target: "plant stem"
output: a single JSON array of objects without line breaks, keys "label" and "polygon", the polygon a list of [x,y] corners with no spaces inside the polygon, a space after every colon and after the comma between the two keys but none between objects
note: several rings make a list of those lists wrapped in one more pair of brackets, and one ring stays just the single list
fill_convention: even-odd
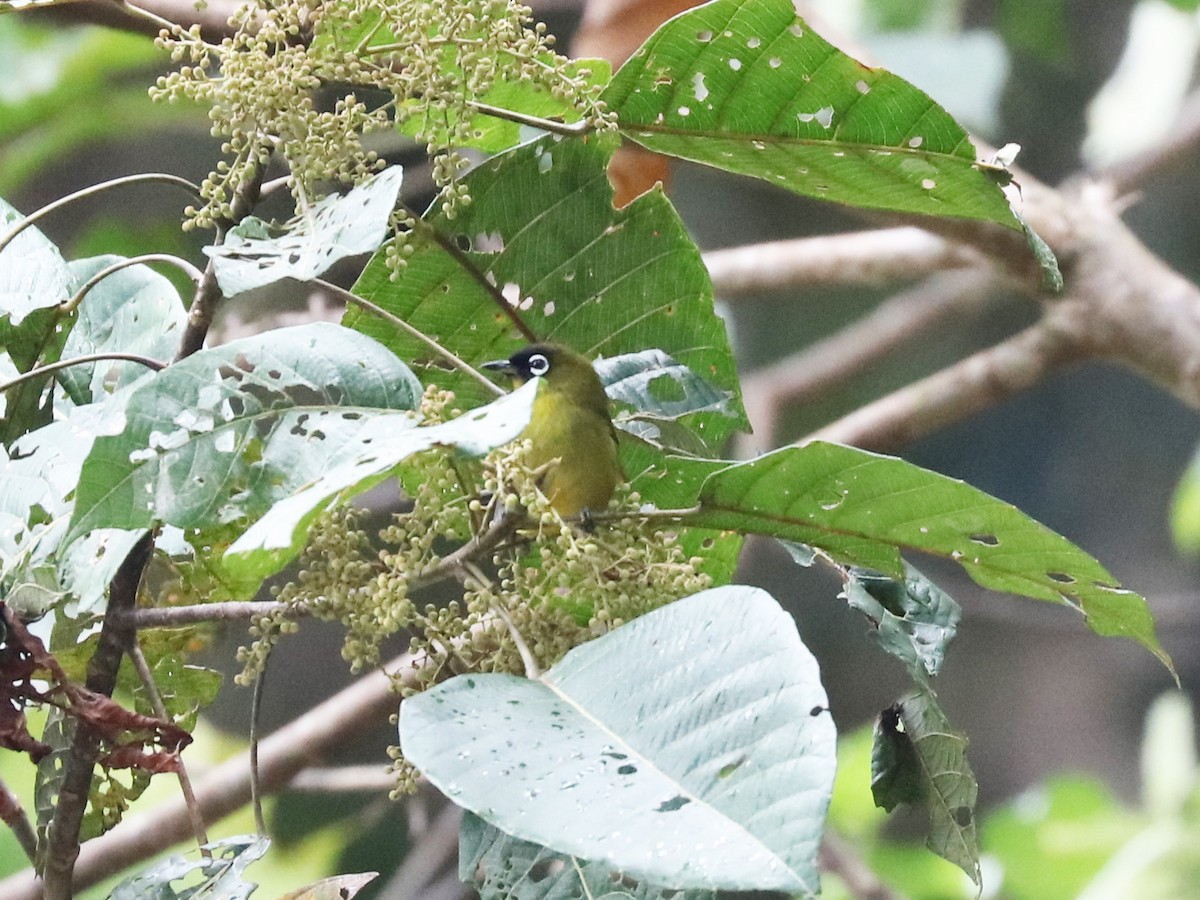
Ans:
[{"label": "plant stem", "polygon": [[126,361],[135,362],[155,371],[165,368],[167,363],[137,354],[114,352],[105,352],[74,357],[38,367],[4,382],[0,382],[0,393],[20,384],[73,366],[103,361]]},{"label": "plant stem", "polygon": [[167,262],[182,270],[196,286],[204,276],[202,272],[188,261],[169,254],[154,253],[124,259],[105,268],[93,275],[70,299],[59,306],[60,314],[69,315],[75,311],[88,293],[100,282],[111,275],[126,268],[150,262]]}]

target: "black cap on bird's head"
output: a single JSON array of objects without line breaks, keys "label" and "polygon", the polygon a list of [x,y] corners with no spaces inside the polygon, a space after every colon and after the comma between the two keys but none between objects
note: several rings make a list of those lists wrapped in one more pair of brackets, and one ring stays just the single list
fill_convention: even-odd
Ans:
[{"label": "black cap on bird's head", "polygon": [[535,377],[547,375],[550,371],[561,352],[561,348],[551,344],[538,343],[529,345],[518,351],[506,360],[500,360],[483,363],[482,368],[508,375],[522,383]]}]

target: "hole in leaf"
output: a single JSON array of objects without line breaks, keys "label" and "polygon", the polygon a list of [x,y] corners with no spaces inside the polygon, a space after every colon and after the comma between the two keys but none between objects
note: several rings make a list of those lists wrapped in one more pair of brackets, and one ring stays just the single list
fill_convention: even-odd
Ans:
[{"label": "hole in leaf", "polygon": [[1046,573],[1048,578],[1058,583],[1065,585],[1071,585],[1076,583],[1076,579],[1068,573],[1051,571]]},{"label": "hole in leaf", "polygon": [[979,544],[992,547],[999,546],[1000,542],[999,538],[995,535],[986,533],[978,533],[970,535],[970,540]]},{"label": "hole in leaf", "polygon": [[969,826],[973,819],[973,814],[971,808],[966,806],[961,806],[956,808],[952,811],[952,815],[956,823],[961,827],[965,828]]},{"label": "hole in leaf", "polygon": [[677,795],[669,800],[663,802],[655,810],[659,812],[671,812],[679,810],[690,802],[690,799],[681,795]]},{"label": "hole in leaf", "polygon": [[454,241],[459,250],[466,252],[471,249],[471,243],[468,236],[460,233],[454,237]]},{"label": "hole in leaf", "polygon": [[712,30],[700,30],[696,36],[697,40],[703,43],[709,43],[714,37]]},{"label": "hole in leaf", "polygon": [[626,764],[617,769],[618,774],[625,775],[632,775],[637,773],[637,766],[630,764]]}]

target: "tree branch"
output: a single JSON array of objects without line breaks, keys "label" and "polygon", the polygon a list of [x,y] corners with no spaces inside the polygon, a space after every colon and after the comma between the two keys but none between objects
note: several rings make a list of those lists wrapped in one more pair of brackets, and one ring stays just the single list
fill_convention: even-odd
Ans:
[{"label": "tree branch", "polygon": [[986,268],[941,273],[884,301],[876,309],[829,337],[743,378],[742,396],[754,433],[745,437],[739,456],[749,456],[772,449],[776,444],[778,420],[787,407],[801,404],[867,370],[872,364],[952,318],[962,319],[991,301],[997,282],[996,274]]},{"label": "tree branch", "polygon": [[809,435],[798,444],[813,440],[841,442],[872,450],[894,450],[991,407],[1041,382],[1048,374],[1089,355],[1086,340],[1088,310],[1083,303],[1064,303],[1054,306],[1041,321],[998,345],[973,355],[941,371],[867,405]]},{"label": "tree branch", "polygon": [[716,294],[723,299],[738,298],[758,292],[827,286],[886,285],[899,281],[918,279],[942,270],[984,263],[984,256],[972,249],[916,227],[892,228],[769,242],[706,252],[704,256]]},{"label": "tree branch", "polygon": [[[406,654],[364,677],[268,736],[259,746],[259,773],[264,792],[281,790],[297,773],[314,764],[324,753],[344,744],[346,739],[393,714],[400,700],[393,690],[393,676],[405,685],[416,687],[422,658]],[[75,887],[80,890],[134,865],[191,837],[191,823],[185,801],[178,797],[145,812],[131,815],[110,832],[83,845],[75,866]],[[209,825],[242,808],[250,797],[249,752],[243,752],[200,777],[194,784],[197,809]],[[0,881],[0,900],[42,900],[41,886],[30,869]]]}]

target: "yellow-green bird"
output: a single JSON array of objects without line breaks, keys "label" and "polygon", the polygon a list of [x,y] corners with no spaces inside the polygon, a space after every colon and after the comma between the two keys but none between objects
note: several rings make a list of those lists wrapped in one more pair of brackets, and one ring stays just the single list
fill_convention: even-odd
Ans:
[{"label": "yellow-green bird", "polygon": [[535,468],[551,463],[539,484],[555,511],[566,518],[606,508],[617,485],[625,480],[618,458],[616,431],[612,423],[608,398],[598,375],[588,359],[564,346],[548,343],[536,343],[523,348],[508,359],[485,363],[484,368],[511,376],[517,385],[538,376],[544,380],[533,406],[530,422],[522,436],[532,441],[532,454],[528,462]]}]

